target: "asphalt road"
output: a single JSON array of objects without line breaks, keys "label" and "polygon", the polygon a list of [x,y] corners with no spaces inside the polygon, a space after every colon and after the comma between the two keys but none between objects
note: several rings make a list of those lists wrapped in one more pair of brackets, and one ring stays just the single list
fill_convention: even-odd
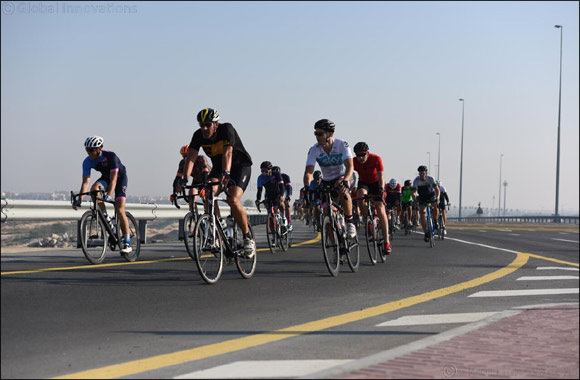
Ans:
[{"label": "asphalt road", "polygon": [[[1,255],[1,378],[98,377],[152,378],[239,377],[298,377],[308,374],[308,365],[337,365],[455,328],[458,322],[377,326],[407,316],[494,312],[517,306],[563,302],[578,302],[578,278],[579,244],[578,226],[525,224],[457,224],[449,226],[448,237],[431,249],[420,234],[394,236],[392,253],[384,264],[371,265],[365,247],[361,247],[361,267],[355,274],[345,265],[338,277],[331,277],[325,267],[320,244],[312,230],[295,222],[294,243],[311,242],[274,255],[265,249],[259,251],[256,275],[250,280],[241,279],[233,264],[227,268],[216,285],[205,285],[180,241],[143,245],[139,262],[127,263],[113,251],[101,266],[89,265],[80,250],[59,250]],[[488,291],[540,290],[542,294],[491,295]],[[264,236],[264,226],[255,228],[256,236]],[[211,370],[226,365],[221,375]],[[264,240],[258,242],[259,249],[266,246]]]}]

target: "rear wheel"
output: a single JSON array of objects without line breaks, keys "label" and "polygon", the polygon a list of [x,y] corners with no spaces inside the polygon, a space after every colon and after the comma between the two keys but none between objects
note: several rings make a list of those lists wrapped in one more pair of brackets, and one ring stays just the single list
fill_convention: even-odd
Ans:
[{"label": "rear wheel", "polygon": [[277,233],[278,241],[280,242],[280,246],[284,252],[288,250],[289,244],[288,229],[287,225],[284,225],[280,220],[280,223],[278,223]]},{"label": "rear wheel", "polygon": [[211,215],[203,215],[198,220],[195,226],[194,233],[194,255],[199,272],[204,281],[209,284],[215,284],[219,279],[223,269],[225,243],[214,225],[213,219]]},{"label": "rear wheel", "polygon": [[[134,217],[128,212],[126,212],[129,228],[129,232],[131,243],[132,252],[128,253],[122,253],[122,254],[126,261],[133,262],[138,259],[140,252],[140,244],[141,244],[138,225]],[[120,231],[120,227],[121,226],[117,225],[117,231]],[[119,224],[118,220],[116,224]],[[122,241],[122,235],[121,238]]]},{"label": "rear wheel", "polygon": [[183,225],[184,241],[187,252],[191,259],[195,262],[194,243],[194,233],[196,222],[196,216],[192,212],[188,212],[185,216]]},{"label": "rear wheel", "polygon": [[103,222],[99,217],[97,213],[92,211],[88,211],[81,217],[80,224],[80,232],[78,237],[81,241],[81,247],[84,254],[88,261],[92,264],[98,264],[102,263],[106,255],[108,236]]},{"label": "rear wheel", "polygon": [[321,239],[322,243],[323,251],[325,262],[329,272],[333,276],[337,276],[339,272],[340,258],[340,251],[338,241],[338,236],[333,224],[333,221],[330,216],[324,216],[321,232],[323,234]]},{"label": "rear wheel", "polygon": [[267,239],[269,248],[272,254],[276,253],[278,250],[278,243],[279,245],[278,237],[276,231],[276,224],[275,217],[272,213],[268,213],[266,228],[267,232]]}]

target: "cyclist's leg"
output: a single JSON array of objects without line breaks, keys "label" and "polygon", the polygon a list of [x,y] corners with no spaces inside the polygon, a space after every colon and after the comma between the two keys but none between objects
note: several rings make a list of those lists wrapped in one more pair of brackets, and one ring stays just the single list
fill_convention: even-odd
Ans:
[{"label": "cyclist's leg", "polygon": [[[109,182],[106,178],[101,177],[93,184],[90,190],[91,191],[95,191],[102,190],[106,191],[108,190]],[[101,210],[102,211],[106,213],[106,209],[105,204],[104,202],[99,200],[100,201],[97,201],[98,206]]]},{"label": "cyclist's leg", "polygon": [[388,219],[384,204],[380,199],[379,201],[375,201],[375,206],[377,215],[379,218],[381,228],[384,240],[386,243],[390,243],[389,236],[389,232]]},{"label": "cyclist's leg", "polygon": [[[365,200],[363,198],[359,203],[360,209],[363,219],[363,220],[367,218],[368,212],[368,206]],[[359,187],[357,193],[357,197],[362,197],[368,193],[367,187],[361,186],[359,183]]]}]

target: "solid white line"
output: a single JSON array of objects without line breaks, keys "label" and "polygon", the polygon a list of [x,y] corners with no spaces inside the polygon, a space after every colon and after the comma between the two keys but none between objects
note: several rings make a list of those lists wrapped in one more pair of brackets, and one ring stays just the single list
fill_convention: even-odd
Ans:
[{"label": "solid white line", "polygon": [[517,236],[520,236],[520,234],[515,234],[511,233],[507,235]]},{"label": "solid white line", "polygon": [[512,230],[504,229],[498,229],[498,231],[508,232],[512,232]]},{"label": "solid white line", "polygon": [[570,240],[564,239],[552,238],[552,240],[560,241],[569,242],[575,243],[579,243],[579,241]]},{"label": "solid white line", "polygon": [[516,281],[527,281],[546,280],[578,280],[580,276],[525,276],[517,279]]},{"label": "solid white line", "polygon": [[353,360],[257,360],[255,361],[239,361],[174,377],[174,379],[227,379],[256,378],[292,378],[306,376],[309,374],[351,362]]},{"label": "solid white line", "polygon": [[473,294],[467,297],[497,297],[518,296],[541,295],[571,294],[579,294],[579,288],[564,288],[562,289],[538,289],[516,290],[510,290],[488,291],[483,291]]},{"label": "solid white line", "polygon": [[422,315],[414,315],[401,317],[394,320],[389,321],[376,325],[377,327],[396,326],[428,325],[434,324],[463,323],[475,322],[484,319],[496,313],[494,312],[477,312],[473,313],[462,313],[444,314]]},{"label": "solid white line", "polygon": [[559,232],[559,234],[568,235],[568,232]]},{"label": "solid white line", "polygon": [[488,231],[484,230],[479,230],[479,232],[485,233]]},{"label": "solid white line", "polygon": [[559,270],[576,271],[580,271],[580,269],[579,268],[561,267],[557,267],[552,266],[548,267],[537,267],[537,270]]}]

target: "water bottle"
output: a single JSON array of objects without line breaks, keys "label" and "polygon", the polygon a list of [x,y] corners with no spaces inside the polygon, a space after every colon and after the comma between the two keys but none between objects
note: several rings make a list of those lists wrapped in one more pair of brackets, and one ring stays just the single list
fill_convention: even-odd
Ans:
[{"label": "water bottle", "polygon": [[226,232],[228,237],[233,237],[234,225],[234,220],[232,216],[230,215],[228,215],[227,220],[227,232]]},{"label": "water bottle", "polygon": [[223,231],[226,232],[227,232],[227,225],[225,220],[224,219],[220,219],[219,222],[221,226]]},{"label": "water bottle", "polygon": [[113,218],[110,218],[109,220],[111,227],[111,228],[115,235],[117,234],[117,232],[116,228],[117,228],[116,220],[113,216]]}]

